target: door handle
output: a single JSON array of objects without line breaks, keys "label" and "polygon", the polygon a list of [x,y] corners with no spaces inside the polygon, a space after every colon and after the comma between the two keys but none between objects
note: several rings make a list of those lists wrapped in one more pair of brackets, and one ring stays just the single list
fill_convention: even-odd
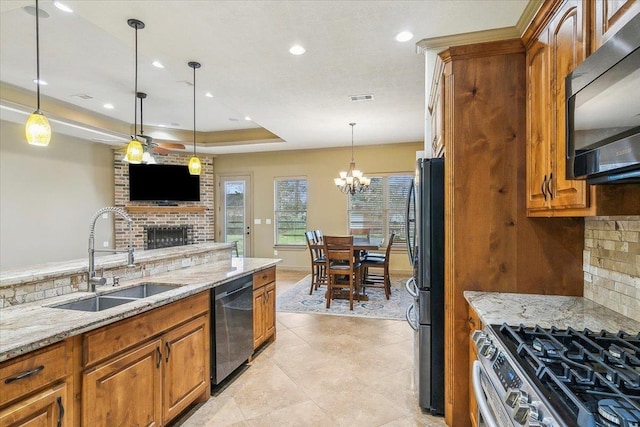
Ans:
[{"label": "door handle", "polygon": [[541,191],[543,195],[544,201],[548,200],[547,199],[547,194],[545,188],[545,187],[547,180],[546,174],[545,173],[543,180],[541,184]]},{"label": "door handle", "polygon": [[157,368],[160,368],[160,366],[162,359],[162,354],[159,346],[157,347],[156,348],[156,353],[157,359],[156,364]]},{"label": "door handle", "polygon": [[58,396],[57,399],[57,403],[59,411],[59,414],[57,422],[57,427],[61,427],[62,426],[62,422],[65,412],[64,407],[62,401],[62,397]]},{"label": "door handle", "polygon": [[169,361],[170,353],[171,351],[170,344],[171,343],[167,342],[165,344],[166,353],[166,357],[165,359],[168,364]]},{"label": "door handle", "polygon": [[547,181],[547,191],[549,195],[550,200],[553,199],[553,193],[551,189],[551,185],[553,177],[553,173],[550,173],[549,178]]}]

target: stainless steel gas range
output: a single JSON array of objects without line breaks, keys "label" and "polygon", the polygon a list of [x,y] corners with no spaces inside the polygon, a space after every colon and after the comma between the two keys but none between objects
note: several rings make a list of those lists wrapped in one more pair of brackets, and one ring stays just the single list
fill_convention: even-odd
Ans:
[{"label": "stainless steel gas range", "polygon": [[473,337],[478,353],[478,358],[473,365],[473,388],[478,404],[480,425],[488,427],[534,426],[541,427],[610,427],[615,426],[640,427],[640,332],[633,331],[636,335],[623,332],[615,332],[516,326],[503,325],[489,325],[483,330],[474,332]]}]

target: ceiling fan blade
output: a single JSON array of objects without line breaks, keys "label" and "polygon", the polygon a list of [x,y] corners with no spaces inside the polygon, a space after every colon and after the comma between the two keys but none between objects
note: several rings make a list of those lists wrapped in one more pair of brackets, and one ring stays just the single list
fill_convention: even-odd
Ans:
[{"label": "ceiling fan blade", "polygon": [[151,148],[150,147],[149,152],[156,154],[166,155],[170,153],[170,151],[162,147],[156,146],[155,146]]},{"label": "ceiling fan blade", "polygon": [[171,149],[185,149],[185,145],[180,143],[160,142],[159,141],[158,145],[164,148]]}]

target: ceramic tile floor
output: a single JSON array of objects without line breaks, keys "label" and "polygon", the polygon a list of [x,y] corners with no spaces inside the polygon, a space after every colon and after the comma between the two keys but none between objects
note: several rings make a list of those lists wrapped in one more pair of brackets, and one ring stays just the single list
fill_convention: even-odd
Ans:
[{"label": "ceramic tile floor", "polygon": [[[412,331],[404,321],[278,312],[277,317],[277,339],[265,347],[229,381],[218,388],[207,402],[197,406],[175,423],[176,426],[191,427],[216,426],[425,426],[446,426],[442,418],[424,414],[418,407],[412,391],[413,383],[412,370],[413,344]],[[278,271],[277,292],[281,292],[307,274],[300,272]]]}]

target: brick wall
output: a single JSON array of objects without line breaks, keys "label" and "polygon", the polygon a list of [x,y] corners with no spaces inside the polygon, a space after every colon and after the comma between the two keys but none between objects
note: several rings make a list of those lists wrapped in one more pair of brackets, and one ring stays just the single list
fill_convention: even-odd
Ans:
[{"label": "brick wall", "polygon": [[[200,202],[179,202],[179,207],[199,206],[205,208],[204,212],[180,212],[170,211],[159,213],[155,212],[129,213],[133,220],[134,248],[145,249],[145,226],[177,226],[188,225],[192,226],[193,243],[214,242],[214,199],[215,195],[213,161],[213,156],[198,154],[202,164],[202,173],[200,177]],[[122,161],[125,153],[121,151],[114,151],[114,172],[115,206],[125,208],[132,206],[141,207],[145,206],[156,207],[153,202],[129,202],[129,193],[128,163]],[[127,246],[129,238],[128,226],[121,218],[115,217],[116,248],[123,248]],[[192,153],[178,153],[172,152],[166,156],[156,156],[157,162],[161,164],[187,164]]]},{"label": "brick wall", "polygon": [[640,216],[617,216],[585,218],[585,246],[583,258],[584,282],[584,296],[617,312],[634,319],[640,321]]}]

